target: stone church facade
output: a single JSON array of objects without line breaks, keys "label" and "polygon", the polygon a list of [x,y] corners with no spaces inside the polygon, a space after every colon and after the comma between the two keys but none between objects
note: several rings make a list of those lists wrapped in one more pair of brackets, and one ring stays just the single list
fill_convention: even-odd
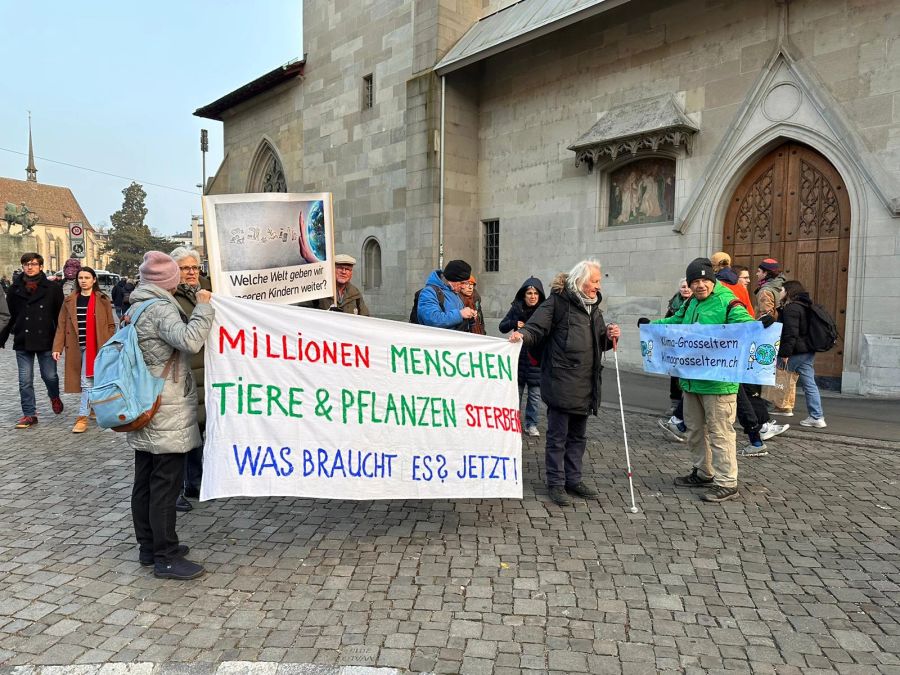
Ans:
[{"label": "stone church facade", "polygon": [[[334,193],[336,248],[360,259],[357,276],[376,315],[402,318],[429,270],[458,256],[472,263],[493,329],[523,279],[537,274],[545,283],[586,256],[602,262],[605,313],[623,326],[624,344],[635,343],[638,316],[660,316],[691,258],[723,249],[752,269],[766,256],[781,260],[787,277],[799,279],[835,315],[842,333],[837,349],[817,357],[817,373],[839,382],[844,392],[900,396],[900,11],[891,0],[694,1],[632,0],[445,0],[348,2],[307,0],[304,4],[305,59],[281,67],[196,112],[224,122],[225,160],[208,187],[211,194],[273,190]],[[621,360],[639,369],[639,350],[622,349]]]}]

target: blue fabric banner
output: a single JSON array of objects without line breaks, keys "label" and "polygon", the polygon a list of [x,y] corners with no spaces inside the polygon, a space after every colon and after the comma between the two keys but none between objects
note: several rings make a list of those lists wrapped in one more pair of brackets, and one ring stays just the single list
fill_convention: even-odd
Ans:
[{"label": "blue fabric banner", "polygon": [[779,322],[767,328],[757,321],[737,324],[645,324],[640,327],[641,351],[645,371],[690,379],[770,385],[775,384],[775,371],[782,326]]}]

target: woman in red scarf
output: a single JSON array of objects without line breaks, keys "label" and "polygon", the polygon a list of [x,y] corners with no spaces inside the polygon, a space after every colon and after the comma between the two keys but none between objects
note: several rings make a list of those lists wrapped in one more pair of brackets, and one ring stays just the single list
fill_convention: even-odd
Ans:
[{"label": "woman in red scarf", "polygon": [[53,358],[58,361],[63,351],[65,352],[65,368],[64,389],[66,393],[81,393],[81,401],[77,418],[72,433],[82,433],[87,430],[90,409],[89,396],[93,382],[94,359],[99,348],[112,336],[116,329],[111,300],[98,289],[96,272],[91,267],[81,267],[77,277],[78,291],[67,296],[60,311],[52,352]]}]

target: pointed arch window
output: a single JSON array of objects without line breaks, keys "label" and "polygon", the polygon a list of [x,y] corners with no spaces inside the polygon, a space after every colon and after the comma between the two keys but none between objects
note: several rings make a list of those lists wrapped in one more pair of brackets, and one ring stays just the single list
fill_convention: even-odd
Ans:
[{"label": "pointed arch window", "polygon": [[287,193],[286,179],[282,163],[277,153],[269,142],[264,140],[261,144],[252,163],[248,185],[248,192],[276,192]]},{"label": "pointed arch window", "polygon": [[381,287],[382,283],[382,275],[381,248],[379,242],[374,238],[369,238],[365,243],[363,247],[364,271],[364,289],[377,289]]}]

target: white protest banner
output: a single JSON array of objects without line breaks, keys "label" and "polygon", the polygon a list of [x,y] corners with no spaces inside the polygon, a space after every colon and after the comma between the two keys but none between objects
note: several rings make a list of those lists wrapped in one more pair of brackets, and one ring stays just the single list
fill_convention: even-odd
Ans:
[{"label": "white protest banner", "polygon": [[332,199],[330,193],[304,194],[258,193],[221,195],[202,197],[208,252],[209,271],[216,294],[283,304],[291,304],[334,295]]},{"label": "white protest banner", "polygon": [[472,334],[339,313],[212,296],[216,316],[205,348],[206,434],[201,498],[274,495],[366,500],[373,499],[522,498],[523,485],[517,375],[519,344]]},{"label": "white protest banner", "polygon": [[640,326],[641,350],[645,372],[662,373],[687,379],[772,385],[775,381],[775,366],[781,333],[781,323],[775,323],[767,329],[758,321],[736,324],[645,324]]}]

